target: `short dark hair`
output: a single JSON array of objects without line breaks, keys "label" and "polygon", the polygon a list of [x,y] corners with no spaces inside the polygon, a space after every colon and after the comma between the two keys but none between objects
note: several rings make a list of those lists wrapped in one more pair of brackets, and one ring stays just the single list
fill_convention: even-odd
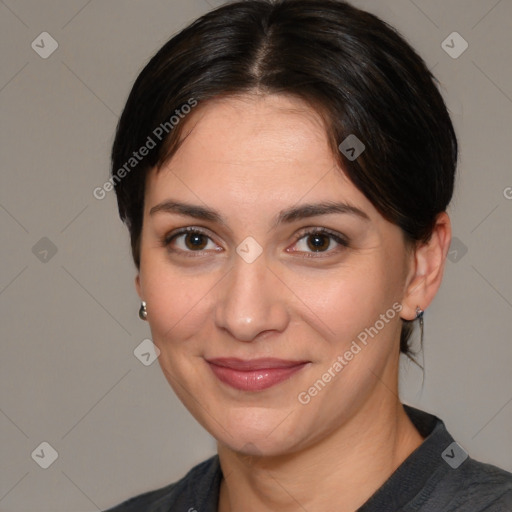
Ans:
[{"label": "short dark hair", "polygon": [[[180,144],[180,134],[185,123],[171,124],[170,119],[191,101],[204,102],[217,97],[257,92],[292,95],[308,102],[324,119],[328,139],[334,155],[350,179],[386,219],[400,227],[407,243],[428,242],[438,214],[445,211],[452,197],[458,152],[456,135],[448,112],[434,77],[422,59],[396,30],[374,15],[337,0],[247,0],[227,4],[202,16],[169,40],[151,59],[136,79],[119,122],[112,150],[112,170],[120,217],[129,227],[134,263],[140,267],[140,242],[143,214],[145,179],[148,170],[160,166],[173,156]],[[364,143],[365,151],[355,160],[346,157],[337,147],[351,133]],[[400,351],[410,356],[409,340],[413,323],[404,321],[400,341]],[[152,147],[144,158],[134,159],[133,153],[150,142]]]}]

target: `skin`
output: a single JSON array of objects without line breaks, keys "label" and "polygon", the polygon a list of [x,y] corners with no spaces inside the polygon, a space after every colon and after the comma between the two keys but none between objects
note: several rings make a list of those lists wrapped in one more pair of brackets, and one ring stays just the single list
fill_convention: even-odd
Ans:
[{"label": "skin", "polygon": [[[198,422],[216,438],[223,474],[218,511],[270,511],[315,510],[350,512],[363,504],[423,440],[408,418],[398,398],[398,376],[400,319],[414,319],[416,307],[427,308],[440,285],[452,232],[446,212],[439,215],[430,243],[412,247],[408,246],[399,227],[387,221],[343,173],[329,147],[324,126],[316,113],[299,99],[282,95],[247,95],[208,102],[197,107],[184,122],[185,140],[173,158],[147,176],[141,247],[141,267],[136,279],[137,294],[145,301],[153,340],[160,350],[159,363],[169,383]],[[259,358],[263,356],[310,362],[286,381],[260,392],[237,391],[220,382],[204,359],[216,357]],[[298,401],[298,394],[309,389],[348,349],[359,333],[373,324],[397,302],[403,307],[306,406]],[[343,201],[365,212],[367,219],[348,213],[331,213],[272,226],[273,219],[281,211],[293,206],[324,201]],[[156,206],[170,199],[216,209],[225,224],[166,211],[150,212]],[[235,250],[250,235],[264,250],[256,260],[248,264]],[[327,237],[303,236],[307,228],[326,228],[349,239],[346,247]],[[204,229],[206,236],[181,235],[165,245],[175,231],[188,226]],[[322,252],[315,252],[313,241],[320,242]]]}]

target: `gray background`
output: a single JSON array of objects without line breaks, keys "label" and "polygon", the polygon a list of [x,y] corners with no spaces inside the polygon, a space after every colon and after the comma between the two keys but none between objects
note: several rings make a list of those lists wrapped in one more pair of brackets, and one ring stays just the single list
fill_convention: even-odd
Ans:
[{"label": "gray background", "polygon": [[[1,338],[0,427],[0,511],[93,511],[110,506],[130,496],[168,483],[182,476],[188,468],[215,452],[215,443],[177,401],[156,363],[145,367],[132,353],[142,340],[150,336],[148,326],[137,318],[138,300],[133,283],[135,272],[130,256],[127,232],[119,221],[113,192],[100,202],[91,193],[108,178],[109,152],[116,123],[134,78],[148,59],[172,34],[219,2],[200,0],[90,0],[0,0],[0,37],[3,58],[0,70],[1,160],[0,222],[2,231],[0,283]],[[352,3],[377,14],[398,28],[421,54],[439,79],[461,142],[461,158],[457,190],[450,210],[455,236],[442,289],[425,315],[425,374],[404,362],[401,380],[403,401],[440,415],[460,444],[476,458],[512,470],[512,354],[510,335],[512,308],[511,236],[512,190],[511,155],[512,87],[511,62],[512,4],[511,0],[359,0]],[[440,44],[455,30],[470,44],[457,59],[449,55]],[[58,43],[58,49],[45,60],[30,46],[34,40],[47,51],[51,46],[37,37],[46,30]],[[51,453],[36,451],[42,441],[50,444],[59,456],[47,470],[37,464]],[[453,51],[461,50],[460,41],[447,39]]]}]

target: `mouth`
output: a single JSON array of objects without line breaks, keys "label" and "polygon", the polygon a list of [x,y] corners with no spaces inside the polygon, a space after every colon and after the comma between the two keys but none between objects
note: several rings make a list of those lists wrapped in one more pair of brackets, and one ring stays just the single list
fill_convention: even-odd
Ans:
[{"label": "mouth", "polygon": [[206,360],[214,375],[222,382],[238,390],[247,391],[260,391],[276,385],[286,380],[309,364],[309,361],[296,361],[271,358],[267,358],[244,360],[233,358],[216,358]]}]

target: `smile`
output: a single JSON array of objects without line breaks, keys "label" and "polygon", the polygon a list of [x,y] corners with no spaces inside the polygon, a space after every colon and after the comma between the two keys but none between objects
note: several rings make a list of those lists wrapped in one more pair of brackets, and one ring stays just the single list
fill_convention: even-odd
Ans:
[{"label": "smile", "polygon": [[304,368],[308,363],[307,361],[292,361],[269,358],[261,359],[244,360],[232,358],[219,358],[206,360],[215,376],[222,382],[238,390],[247,391],[260,391],[269,388],[286,380],[294,374]]}]

